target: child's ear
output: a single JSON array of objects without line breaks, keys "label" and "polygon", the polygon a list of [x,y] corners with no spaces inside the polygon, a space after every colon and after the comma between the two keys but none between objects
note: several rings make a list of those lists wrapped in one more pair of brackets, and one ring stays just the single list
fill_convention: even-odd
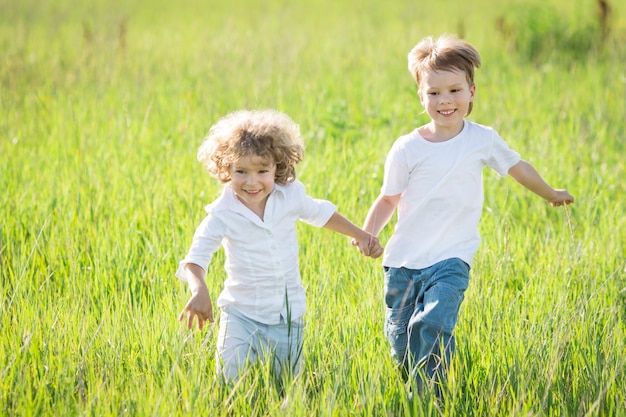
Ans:
[{"label": "child's ear", "polygon": [[476,86],[475,84],[470,87],[470,101],[473,101],[475,96]]}]

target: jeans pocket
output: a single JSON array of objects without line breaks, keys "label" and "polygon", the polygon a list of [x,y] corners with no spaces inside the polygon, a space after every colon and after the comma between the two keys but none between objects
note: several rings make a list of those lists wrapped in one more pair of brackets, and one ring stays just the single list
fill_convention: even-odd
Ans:
[{"label": "jeans pocket", "polygon": [[385,334],[391,346],[391,353],[395,361],[399,363],[403,363],[406,352],[408,340],[407,327],[411,316],[413,312],[414,306],[411,304],[398,309],[388,308],[386,314],[386,318],[384,328]]},{"label": "jeans pocket", "polygon": [[385,268],[384,293],[386,307],[395,311],[398,311],[391,314],[393,317],[402,312],[407,305],[413,303],[414,293],[414,288],[413,281],[407,269],[403,268]]}]

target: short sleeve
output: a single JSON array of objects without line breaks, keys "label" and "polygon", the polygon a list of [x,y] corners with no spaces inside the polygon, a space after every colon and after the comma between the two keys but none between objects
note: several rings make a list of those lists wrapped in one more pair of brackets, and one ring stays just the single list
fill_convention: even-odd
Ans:
[{"label": "short sleeve", "polygon": [[406,156],[403,151],[403,147],[397,141],[392,147],[387,155],[384,168],[384,177],[383,184],[381,188],[381,194],[389,196],[392,196],[400,194],[404,192],[408,185],[409,177],[409,171]]},{"label": "short sleeve", "polygon": [[509,147],[503,139],[496,132],[492,130],[493,134],[492,144],[487,161],[486,160],[487,165],[497,172],[502,177],[506,176],[511,168],[521,160],[520,154],[509,148]]},{"label": "short sleeve", "polygon": [[302,221],[315,227],[321,228],[328,222],[337,209],[335,205],[329,201],[320,199],[313,198],[307,195],[304,185],[300,182],[296,181],[290,187],[293,192],[296,193],[295,199],[296,197],[300,203],[300,208],[299,217]]}]

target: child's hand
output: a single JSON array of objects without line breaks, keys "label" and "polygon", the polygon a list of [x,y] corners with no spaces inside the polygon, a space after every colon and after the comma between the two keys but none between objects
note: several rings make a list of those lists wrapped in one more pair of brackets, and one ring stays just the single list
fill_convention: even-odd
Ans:
[{"label": "child's hand", "polygon": [[384,250],[384,249],[380,244],[379,240],[375,237],[371,235],[369,247],[370,254],[369,256],[375,259],[379,257],[383,254]]},{"label": "child's hand", "polygon": [[369,237],[365,239],[352,239],[352,246],[358,246],[359,252],[374,259],[380,257],[383,253],[384,249],[380,244],[379,240],[373,235],[369,235]]},{"label": "child's hand", "polygon": [[183,310],[181,312],[179,316],[179,321],[183,321],[185,318],[185,314],[187,314],[187,328],[192,330],[193,326],[194,317],[197,317],[198,321],[198,328],[202,329],[205,322],[213,322],[212,305],[208,291],[206,287],[200,287],[197,292],[193,293],[190,299]]},{"label": "child's hand", "polygon": [[574,198],[565,190],[556,190],[556,197],[552,199],[549,201],[552,207],[566,205],[570,204],[574,202]]}]

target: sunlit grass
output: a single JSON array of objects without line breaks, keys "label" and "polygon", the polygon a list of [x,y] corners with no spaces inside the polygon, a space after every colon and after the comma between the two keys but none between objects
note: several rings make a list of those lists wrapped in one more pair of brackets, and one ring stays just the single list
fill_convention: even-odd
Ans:
[{"label": "sunlit grass", "polygon": [[[619,415],[626,412],[625,357],[626,278],[624,200],[625,91],[624,6],[613,3],[613,35],[604,51],[589,51],[585,60],[526,62],[495,29],[497,18],[508,12],[505,6],[484,0],[478,5],[365,1],[355,11],[349,2],[319,2],[298,6],[282,2],[233,2],[209,7],[203,2],[93,2],[0,2],[0,221],[0,411],[7,415],[408,415]],[[274,107],[289,113],[301,126],[308,151],[297,172],[311,195],[333,201],[345,215],[360,225],[381,184],[384,158],[394,139],[426,121],[406,67],[406,53],[422,36],[459,31],[482,51],[484,67],[477,71],[477,100],[471,119],[493,127],[555,186],[568,188],[577,200],[570,208],[552,208],[513,181],[485,170],[485,208],[480,227],[483,236],[457,329],[458,347],[444,404],[436,404],[430,396],[409,404],[382,332],[384,310],[380,261],[362,258],[343,236],[299,224],[301,274],[309,295],[304,351],[305,371],[286,387],[286,404],[263,367],[253,368],[244,384],[231,391],[220,387],[214,373],[216,325],[204,332],[189,332],[176,319],[188,296],[186,287],[172,276],[207,205],[220,191],[195,159],[195,151],[212,122],[233,109]],[[209,271],[211,295],[215,300],[224,278],[221,251]],[[555,2],[557,10],[577,10],[588,5]],[[392,229],[388,228],[380,235],[384,244]]]}]

